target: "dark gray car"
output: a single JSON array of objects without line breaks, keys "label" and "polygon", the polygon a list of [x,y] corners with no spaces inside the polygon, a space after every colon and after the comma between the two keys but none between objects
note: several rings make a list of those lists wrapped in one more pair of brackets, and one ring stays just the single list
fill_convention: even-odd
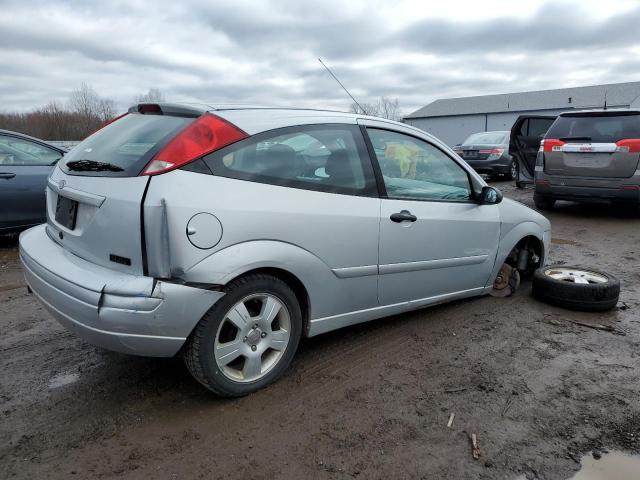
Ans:
[{"label": "dark gray car", "polygon": [[509,154],[508,148],[509,144],[509,131],[492,131],[472,134],[460,145],[454,147],[454,151],[466,161],[477,172],[494,176],[503,176],[511,180],[515,179],[517,175],[517,164]]},{"label": "dark gray car", "polygon": [[46,221],[46,203],[45,190],[48,176],[53,166],[66,153],[63,148],[53,146],[41,140],[22,134],[5,130],[0,130],[0,233],[12,233]]}]

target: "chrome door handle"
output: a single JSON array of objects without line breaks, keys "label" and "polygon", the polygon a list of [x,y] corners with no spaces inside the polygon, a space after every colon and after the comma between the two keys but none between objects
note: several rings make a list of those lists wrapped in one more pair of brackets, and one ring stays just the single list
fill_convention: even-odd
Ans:
[{"label": "chrome door handle", "polygon": [[405,221],[415,222],[418,218],[407,210],[403,210],[400,212],[391,214],[390,219],[394,222],[399,223]]}]

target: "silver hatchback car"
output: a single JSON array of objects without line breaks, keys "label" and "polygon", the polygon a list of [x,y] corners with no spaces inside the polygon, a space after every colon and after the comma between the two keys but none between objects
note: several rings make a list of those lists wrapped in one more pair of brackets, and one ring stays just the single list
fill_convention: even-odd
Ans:
[{"label": "silver hatchback car", "polygon": [[309,337],[350,325],[454,299],[486,294],[504,284],[504,267],[525,272],[543,265],[550,239],[550,224],[543,216],[515,202],[503,199],[499,191],[489,186],[447,146],[421,130],[396,122],[338,112],[288,109],[231,108],[178,104],[140,104],[75,147],[53,170],[47,185],[47,223],[22,233],[19,250],[28,285],[57,320],[91,343],[116,351],[147,356],[183,356],[190,372],[205,386],[220,395],[237,396],[253,392],[278,378],[287,369],[302,337]]}]

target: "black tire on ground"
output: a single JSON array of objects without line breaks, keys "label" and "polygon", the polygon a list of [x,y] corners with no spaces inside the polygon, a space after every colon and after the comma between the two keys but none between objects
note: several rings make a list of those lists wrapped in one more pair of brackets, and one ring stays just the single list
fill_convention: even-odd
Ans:
[{"label": "black tire on ground", "polygon": [[517,170],[518,166],[515,160],[512,160],[511,164],[509,165],[509,169],[505,176],[508,180],[514,180],[517,178],[518,174]]},{"label": "black tire on ground", "polygon": [[525,188],[525,184],[519,181],[516,181],[515,184],[518,189],[523,189]]},{"label": "black tire on ground", "polygon": [[572,269],[590,272],[605,277],[607,282],[601,283],[579,283],[553,278],[546,273],[554,270],[554,266],[549,266],[538,269],[534,273],[532,284],[532,293],[535,298],[549,304],[569,309],[585,311],[605,311],[614,308],[618,301],[620,290],[620,283],[617,278],[609,274],[588,267],[562,266],[557,267],[563,269]]},{"label": "black tire on ground", "polygon": [[[183,352],[183,359],[188,370],[201,384],[218,395],[228,397],[238,397],[252,393],[275,381],[287,370],[296,351],[301,337],[303,324],[300,306],[295,294],[287,284],[278,278],[268,274],[251,274],[232,281],[224,289],[226,294],[204,315],[187,340]],[[244,383],[231,380],[218,367],[214,354],[214,343],[220,324],[229,310],[244,298],[255,293],[263,293],[275,296],[285,305],[289,313],[291,325],[290,339],[280,359],[263,377],[251,382]]]},{"label": "black tire on ground", "polygon": [[534,203],[537,209],[542,210],[549,210],[553,208],[556,202],[556,200],[550,197],[546,196],[542,196],[534,193]]}]

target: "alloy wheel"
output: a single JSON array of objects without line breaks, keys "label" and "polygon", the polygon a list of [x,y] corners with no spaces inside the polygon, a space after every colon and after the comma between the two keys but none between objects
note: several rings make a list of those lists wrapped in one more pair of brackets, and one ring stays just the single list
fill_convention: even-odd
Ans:
[{"label": "alloy wheel", "polygon": [[544,274],[556,280],[565,281],[578,284],[590,284],[605,283],[609,280],[603,275],[593,272],[571,268],[556,267],[545,270]]},{"label": "alloy wheel", "polygon": [[216,363],[221,372],[229,379],[236,382],[244,383],[258,380],[265,376],[281,359],[289,343],[291,330],[291,319],[290,314],[283,301],[274,295],[265,293],[255,293],[244,298],[233,306],[226,314],[217,331],[214,344],[214,355]]}]

